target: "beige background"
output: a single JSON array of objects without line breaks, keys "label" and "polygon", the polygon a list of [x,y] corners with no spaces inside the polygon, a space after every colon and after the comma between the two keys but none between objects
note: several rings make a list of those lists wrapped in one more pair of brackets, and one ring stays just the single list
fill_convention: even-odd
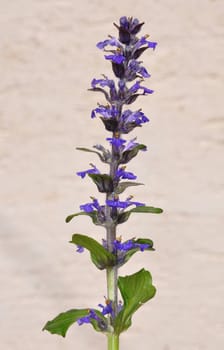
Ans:
[{"label": "beige background", "polygon": [[101,73],[111,75],[110,64],[103,59],[103,55],[94,45],[109,34],[116,35],[116,30],[112,24],[122,15],[133,15],[146,22],[142,33],[147,33],[160,44],[155,52],[148,50],[143,56],[144,64],[152,75],[146,86],[155,89],[155,94],[138,100],[132,108],[142,108],[152,121],[145,127],[131,134],[150,149],[131,162],[127,170],[138,173],[138,180],[147,186],[129,192],[137,200],[163,207],[166,213],[156,216],[132,216],[129,222],[119,227],[119,233],[125,238],[139,235],[153,238],[156,248],[156,253],[137,254],[120,272],[124,274],[134,272],[144,266],[150,270],[158,290],[157,296],[134,316],[132,329],[121,337],[121,349],[186,350],[220,350],[224,348],[224,299],[223,177],[223,143],[224,121],[221,107],[223,103],[224,23],[224,2],[220,0],[140,0],[136,1],[64,0],[1,0],[0,23],[1,27],[0,86],[0,174],[1,180],[0,291],[0,348],[6,350],[36,350],[105,349],[106,339],[87,326],[71,328],[65,339],[40,331],[45,322],[61,312],[74,307],[98,306],[106,292],[104,274],[90,265],[88,253],[79,256],[68,242],[74,232],[86,233],[100,240],[104,235],[103,229],[92,226],[88,218],[78,218],[68,225],[63,222],[68,214],[78,211],[79,204],[87,202],[89,195],[97,195],[95,187],[88,181],[81,181],[74,172],[87,168],[90,161],[101,167],[97,157],[75,151],[76,146],[91,146],[97,143],[105,143],[106,134],[99,120],[90,120],[90,112],[98,102],[103,102],[103,96],[86,91],[93,77],[99,78]]}]

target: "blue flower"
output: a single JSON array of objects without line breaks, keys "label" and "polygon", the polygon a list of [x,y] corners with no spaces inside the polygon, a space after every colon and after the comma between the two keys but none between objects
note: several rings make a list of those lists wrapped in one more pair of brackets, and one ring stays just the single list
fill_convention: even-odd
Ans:
[{"label": "blue flower", "polygon": [[81,325],[85,323],[91,323],[91,322],[93,319],[98,321],[102,321],[101,320],[99,316],[98,317],[94,310],[90,309],[89,311],[89,315],[82,317],[77,320],[78,325]]},{"label": "blue flower", "polygon": [[95,210],[100,210],[101,208],[97,199],[93,198],[93,202],[84,204],[82,205],[80,205],[80,209],[86,212],[87,213],[93,212]]},{"label": "blue flower", "polygon": [[97,84],[98,85],[99,85],[103,87],[107,86],[107,87],[111,88],[115,88],[115,84],[113,80],[111,80],[106,77],[104,78],[106,79],[96,79],[94,78],[91,83],[92,88],[95,88]]},{"label": "blue flower", "polygon": [[114,37],[110,37],[110,39],[105,40],[98,43],[97,44],[96,46],[98,47],[96,48],[103,49],[107,46],[109,45],[111,46],[115,46],[119,48],[122,48],[122,46],[118,40]]},{"label": "blue flower", "polygon": [[111,107],[107,105],[107,106],[100,105],[99,107],[95,108],[92,112],[91,117],[94,118],[96,117],[96,113],[98,113],[100,114],[106,119],[112,118],[116,118],[118,116],[118,112],[117,108],[113,105]]},{"label": "blue flower", "polygon": [[127,89],[126,86],[125,81],[121,79],[121,80],[118,81],[118,85],[121,92],[123,92]]},{"label": "blue flower", "polygon": [[148,48],[152,48],[154,51],[157,45],[157,42],[152,42],[145,39],[149,36],[146,35],[146,36],[141,37],[137,42],[135,45],[135,50],[140,48],[141,46],[146,45],[147,45]]},{"label": "blue flower", "polygon": [[114,314],[114,311],[112,305],[112,301],[110,300],[106,300],[106,304],[105,306],[101,304],[98,304],[99,307],[103,309],[102,310],[101,312],[103,316],[104,314],[104,316],[108,314],[110,314],[113,318]]},{"label": "blue flower", "polygon": [[143,203],[132,201],[131,202],[128,198],[126,201],[121,201],[117,199],[113,199],[111,200],[106,200],[106,204],[111,207],[120,208],[124,209],[132,205],[139,206],[145,206],[145,204]]},{"label": "blue flower", "polygon": [[115,251],[115,252],[119,251],[128,252],[129,250],[138,248],[140,251],[144,251],[146,249],[150,247],[149,244],[145,244],[135,243],[133,239],[132,239],[123,243],[122,244],[120,240],[115,240],[113,243]]},{"label": "blue flower", "polygon": [[120,128],[122,132],[127,133],[133,129],[134,127],[139,126],[144,123],[149,122],[149,120],[140,109],[140,110],[133,112],[131,110],[127,110],[122,113],[120,120]]},{"label": "blue flower", "polygon": [[135,79],[136,77],[136,73],[140,74],[142,77],[146,78],[150,77],[150,75],[145,68],[140,65],[141,62],[135,60],[131,60],[129,63],[127,73],[126,73],[128,81]]},{"label": "blue flower", "polygon": [[[124,147],[123,150],[123,152],[130,150],[139,145],[139,143],[135,142],[136,138],[133,139],[129,141],[128,142]],[[145,150],[147,149],[142,149]]]},{"label": "blue flower", "polygon": [[80,253],[84,252],[84,248],[82,246],[78,245],[77,246],[77,250],[75,250],[79,253]]},{"label": "blue flower", "polygon": [[133,180],[137,178],[138,177],[131,172],[127,172],[125,171],[125,167],[120,167],[116,172],[116,177],[120,179],[128,179]]},{"label": "blue flower", "polygon": [[117,28],[119,31],[119,40],[124,44],[129,45],[133,40],[133,43],[136,39],[136,37],[135,35],[139,32],[141,28],[144,23],[139,23],[139,20],[135,18],[134,20],[132,17],[126,18],[128,17],[124,16],[120,18],[120,26],[119,26],[116,24],[114,24]]},{"label": "blue flower", "polygon": [[125,143],[126,143],[126,140],[119,138],[114,137],[110,138],[106,138],[106,140],[110,142],[110,144],[111,144],[116,147],[119,148]]},{"label": "blue flower", "polygon": [[112,60],[111,61],[118,64],[122,64],[125,60],[125,57],[121,54],[119,53],[121,52],[117,52],[117,53],[111,55],[107,55],[103,56],[108,60]]},{"label": "blue flower", "polygon": [[84,171],[77,172],[76,174],[82,178],[86,178],[84,177],[88,174],[98,174],[101,172],[92,164],[91,163],[92,168]]},{"label": "blue flower", "polygon": [[[104,79],[96,79],[94,78],[91,83],[91,84],[93,91],[99,91],[103,92],[106,98],[110,104],[113,100],[117,100],[117,92],[115,87],[115,83],[113,80],[109,79],[105,76],[104,75]],[[109,87],[110,91],[110,99],[108,93],[103,89],[98,87],[98,85],[102,87]]]},{"label": "blue flower", "polygon": [[142,81],[137,81],[129,90],[129,92],[134,93],[135,93],[139,90],[143,90],[143,95],[150,94],[151,94],[155,91],[150,89],[149,89],[140,85],[140,82]]}]

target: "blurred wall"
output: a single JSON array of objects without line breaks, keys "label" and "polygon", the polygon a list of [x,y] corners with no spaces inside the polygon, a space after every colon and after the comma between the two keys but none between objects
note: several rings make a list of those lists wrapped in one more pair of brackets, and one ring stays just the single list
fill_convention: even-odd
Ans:
[{"label": "blurred wall", "polygon": [[99,119],[91,120],[90,113],[98,102],[103,102],[103,96],[87,91],[93,77],[98,78],[104,73],[111,77],[111,68],[95,45],[109,34],[116,35],[116,29],[113,25],[122,15],[133,16],[145,22],[142,32],[150,34],[150,39],[159,43],[155,51],[147,50],[142,57],[151,77],[146,85],[156,91],[152,96],[139,98],[131,108],[141,108],[150,119],[150,123],[131,135],[148,146],[148,152],[141,155],[130,163],[128,170],[138,174],[138,180],[146,185],[130,191],[137,200],[164,208],[164,214],[157,216],[132,216],[129,222],[119,227],[119,234],[128,238],[135,236],[152,237],[157,251],[153,253],[138,254],[119,272],[123,274],[135,272],[143,266],[151,271],[157,290],[157,296],[134,316],[132,329],[122,336],[121,348],[132,350],[138,348],[160,350],[205,350],[222,349],[224,344],[223,267],[223,148],[224,121],[221,107],[223,103],[224,17],[224,3],[220,0],[198,0],[116,1],[84,0],[80,2],[69,0],[27,0],[7,1],[0,0],[1,51],[0,60],[0,172],[1,185],[0,276],[1,294],[0,333],[1,347],[7,350],[53,350],[85,349],[90,346],[102,350],[106,347],[106,340],[87,326],[71,328],[65,340],[41,331],[44,323],[61,312],[71,308],[91,306],[96,307],[106,293],[104,273],[97,271],[89,262],[88,253],[77,255],[73,246],[68,243],[73,232],[85,233],[100,240],[105,236],[101,228],[93,227],[87,218],[78,218],[68,225],[63,220],[68,214],[78,211],[80,203],[87,203],[90,195],[97,195],[95,187],[88,181],[80,180],[75,173],[80,170],[87,169],[90,162],[101,166],[96,156],[75,151],[76,146],[90,147],[97,143],[105,144],[106,134]]}]

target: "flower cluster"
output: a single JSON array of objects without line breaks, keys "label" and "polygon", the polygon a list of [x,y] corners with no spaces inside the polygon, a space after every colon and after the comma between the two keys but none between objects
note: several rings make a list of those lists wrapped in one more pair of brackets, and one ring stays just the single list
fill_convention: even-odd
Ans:
[{"label": "flower cluster", "polygon": [[107,39],[98,43],[97,47],[105,52],[110,54],[105,55],[105,59],[111,61],[113,71],[118,81],[117,83],[113,80],[104,75],[99,79],[93,78],[91,85],[91,90],[95,91],[99,91],[103,93],[108,103],[105,105],[100,105],[90,113],[93,119],[98,113],[107,130],[121,134],[127,134],[135,128],[140,126],[144,123],[150,121],[141,110],[133,111],[129,109],[122,111],[124,105],[129,105],[133,103],[139,95],[153,94],[153,90],[141,85],[145,78],[149,78],[150,75],[139,59],[143,52],[149,48],[155,49],[158,43],[147,40],[148,34],[139,38],[136,36],[144,23],[140,23],[137,19],[121,17],[119,25],[115,25],[119,31],[119,40],[111,36]]},{"label": "flower cluster", "polygon": [[84,316],[78,319],[77,321],[78,325],[81,325],[85,323],[91,323],[92,320],[100,321],[101,320],[100,318],[93,309],[90,309],[89,312],[90,313],[86,316]]},{"label": "flower cluster", "polygon": [[[92,320],[97,320],[95,321],[101,322],[101,319],[93,309],[89,309],[89,311],[88,315],[80,318],[77,321],[78,324],[81,325],[85,323],[91,323]],[[114,316],[114,311],[112,305],[112,301],[110,300],[106,300],[106,305],[98,304],[98,306],[102,309],[100,312],[103,316],[108,315]]]},{"label": "flower cluster", "polygon": [[[121,238],[119,238],[113,241],[113,253],[117,256],[121,256],[120,252],[121,253],[126,253],[131,250],[136,249],[140,250],[142,252],[147,249],[153,247],[149,245],[151,244],[143,243],[138,243],[133,239],[131,239],[127,241],[122,243],[121,240]],[[77,251],[78,253],[82,253],[84,252],[84,248],[80,245],[77,245]],[[107,241],[103,239],[102,242],[103,247],[107,249]]]},{"label": "flower cluster", "polygon": [[[133,201],[131,196],[123,200],[120,199],[118,193],[122,192],[121,185],[123,180],[136,180],[137,176],[133,173],[126,170],[126,165],[131,159],[137,155],[138,151],[146,151],[146,146],[139,144],[135,138],[128,140],[124,139],[121,135],[130,133],[134,128],[139,127],[148,122],[149,118],[145,115],[142,109],[134,110],[125,107],[130,105],[141,95],[148,95],[154,92],[143,84],[144,79],[151,77],[139,58],[149,48],[155,50],[157,43],[148,40],[148,35],[137,37],[144,23],[142,23],[137,19],[121,17],[119,25],[115,25],[119,32],[118,39],[111,36],[97,44],[97,48],[105,52],[105,59],[111,62],[113,72],[117,80],[111,79],[104,75],[100,78],[94,78],[91,83],[91,88],[90,90],[103,93],[107,101],[107,104],[99,104],[91,113],[91,118],[100,117],[107,131],[112,132],[112,135],[106,138],[111,146],[111,150],[107,150],[101,145],[94,146],[104,155],[99,157],[110,164],[110,171],[109,175],[103,174],[95,165],[91,163],[91,168],[76,173],[82,178],[90,176],[97,186],[99,191],[107,194],[104,204],[100,204],[97,198],[90,197],[92,201],[84,204],[80,205],[80,210],[89,215],[95,215],[95,224],[107,225],[108,217],[108,207],[110,210],[110,215],[112,220],[115,224],[119,222],[118,218],[129,206],[140,207],[146,206],[145,204],[137,201]],[[133,249],[139,249],[141,252],[148,248],[147,244],[136,243],[133,239],[123,243],[114,239],[111,245],[115,254],[121,257],[126,252]],[[78,245],[77,249],[78,253],[83,251],[83,247]],[[126,221],[124,215],[120,222]]]},{"label": "flower cluster", "polygon": [[[89,309],[87,315],[79,318],[77,320],[78,325],[88,324],[92,322],[94,319],[98,323],[100,328],[105,328],[108,326],[105,324],[103,324],[102,320],[101,315],[104,316],[108,315],[112,317],[113,319],[115,316],[115,314],[112,301],[108,299],[105,298],[105,305],[101,304],[102,303],[98,304],[98,306],[101,310],[100,311],[92,309]],[[121,301],[119,301],[118,306],[118,312],[120,312],[122,310],[123,306]]]},{"label": "flower cluster", "polygon": [[128,252],[130,250],[134,249],[138,249],[143,252],[146,249],[150,247],[149,244],[141,243],[137,243],[132,239],[129,240],[123,243],[121,243],[121,240],[117,239],[113,242],[114,246],[114,249],[115,253],[122,252]]}]

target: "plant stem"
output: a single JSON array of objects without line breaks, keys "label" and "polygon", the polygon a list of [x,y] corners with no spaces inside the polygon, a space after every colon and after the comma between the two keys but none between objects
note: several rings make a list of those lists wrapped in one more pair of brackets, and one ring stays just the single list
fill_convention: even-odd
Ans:
[{"label": "plant stem", "polygon": [[111,333],[109,334],[108,335],[108,350],[119,350],[119,336]]},{"label": "plant stem", "polygon": [[[118,310],[118,286],[117,288],[118,269],[116,265],[111,267],[107,267],[107,299],[111,301],[113,305],[114,317],[116,317]],[[106,228],[107,242],[108,251],[113,252],[113,245],[116,238],[116,224],[112,223],[110,218],[114,216],[112,215],[117,215],[117,209],[107,207],[107,222],[108,224]],[[108,332],[107,339],[108,337],[108,350],[119,350],[119,335],[115,334],[113,331],[112,317],[110,316],[108,320],[110,333]],[[110,165],[110,175],[113,180],[115,179],[115,175],[118,167],[118,164],[115,158],[115,151],[112,145],[112,157]],[[113,199],[114,193],[107,193],[107,199]]]},{"label": "plant stem", "polygon": [[[108,267],[107,270],[107,299],[111,301],[112,301],[113,305],[114,313],[114,317],[116,317],[117,313],[117,304],[118,306],[117,298],[118,300],[117,293],[118,295],[117,280],[118,270],[117,266],[112,266],[114,267]],[[113,329],[112,320],[111,315],[108,319],[109,327],[108,327],[111,332],[107,334],[108,342],[108,350],[119,350],[119,336],[113,333]],[[107,230],[107,236],[108,248],[112,247],[112,243],[116,238],[116,231],[115,227],[108,227]]]}]

